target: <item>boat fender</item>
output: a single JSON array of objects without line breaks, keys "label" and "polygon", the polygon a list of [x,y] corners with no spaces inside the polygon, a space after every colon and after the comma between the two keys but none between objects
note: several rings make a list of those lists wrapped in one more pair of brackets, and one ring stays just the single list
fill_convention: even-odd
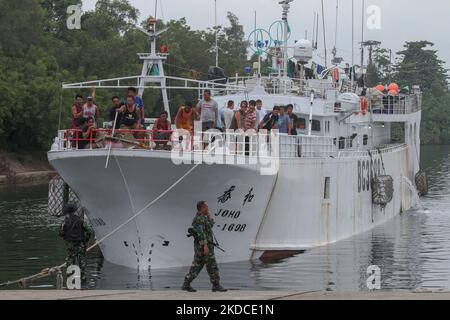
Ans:
[{"label": "boat fender", "polygon": [[428,194],[428,179],[427,175],[425,171],[421,169],[415,176],[415,178],[416,188],[419,194],[419,196],[424,196]]}]

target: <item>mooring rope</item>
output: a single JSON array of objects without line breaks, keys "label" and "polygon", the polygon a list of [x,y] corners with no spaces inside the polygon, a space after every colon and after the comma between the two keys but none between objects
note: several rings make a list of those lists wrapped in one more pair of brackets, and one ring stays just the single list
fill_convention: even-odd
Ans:
[{"label": "mooring rope", "polygon": [[[180,178],[176,181],[157,197],[149,203],[142,209],[112,231],[89,247],[85,252],[89,252],[121,229],[142,214],[162,198],[173,189],[195,170],[203,162],[199,162],[190,169]],[[65,262],[64,264],[50,268],[43,269],[40,273],[13,281],[9,281],[4,283],[0,283],[0,288],[9,286],[17,284],[20,284],[24,287],[26,287],[28,283],[50,276],[61,271],[64,268],[68,265]],[[216,148],[214,145],[209,152],[210,153]]]},{"label": "mooring rope", "polygon": [[[202,163],[198,163],[190,169],[180,178],[156,198],[148,204],[142,209],[130,218],[123,223],[117,227],[112,231],[89,247],[86,252],[89,252],[106,240],[132,221],[142,214],[162,198],[173,189],[180,183],[198,167]],[[0,287],[6,287],[17,284],[21,284],[23,288],[26,287],[28,283],[44,278],[51,276],[57,273],[67,266],[65,262],[64,264],[50,268],[44,268],[41,272],[34,275],[18,279],[19,280],[4,282],[6,283],[0,283]]]}]

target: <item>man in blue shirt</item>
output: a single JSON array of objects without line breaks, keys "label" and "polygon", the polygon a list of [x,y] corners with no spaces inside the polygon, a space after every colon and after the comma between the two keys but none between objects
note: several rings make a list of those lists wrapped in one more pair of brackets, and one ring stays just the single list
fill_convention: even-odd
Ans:
[{"label": "man in blue shirt", "polygon": [[129,87],[128,90],[128,96],[130,96],[134,97],[134,101],[139,111],[141,120],[141,123],[144,127],[145,123],[145,120],[144,103],[142,99],[138,94],[137,89],[133,87]]},{"label": "man in blue shirt", "polygon": [[280,114],[278,120],[278,125],[279,133],[284,134],[291,134],[291,131],[292,127],[289,115],[286,113],[285,108],[286,107],[280,107]]}]

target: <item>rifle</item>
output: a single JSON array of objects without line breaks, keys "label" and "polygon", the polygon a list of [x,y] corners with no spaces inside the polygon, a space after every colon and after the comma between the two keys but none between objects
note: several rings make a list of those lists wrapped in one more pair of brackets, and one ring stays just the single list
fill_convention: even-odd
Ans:
[{"label": "rifle", "polygon": [[212,233],[212,234],[214,241],[213,245],[219,250],[223,252],[223,253],[227,252],[225,250],[221,248],[219,243],[216,238],[213,232]]},{"label": "rifle", "polygon": [[[192,227],[188,229],[188,232],[187,236],[188,238],[193,237],[195,238],[193,239],[198,239],[198,235],[196,230]],[[214,240],[213,245],[213,246],[217,248],[219,250],[225,253],[226,251],[220,247],[220,245],[215,236],[213,232],[212,234]]]}]

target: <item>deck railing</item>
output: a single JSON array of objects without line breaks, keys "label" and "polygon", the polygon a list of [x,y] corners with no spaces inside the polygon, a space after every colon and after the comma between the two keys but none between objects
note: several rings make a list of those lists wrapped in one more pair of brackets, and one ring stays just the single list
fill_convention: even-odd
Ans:
[{"label": "deck railing", "polygon": [[70,151],[83,150],[106,149],[110,148],[122,150],[141,150],[167,152],[177,151],[190,152],[204,152],[214,146],[214,154],[220,154],[232,156],[248,156],[252,157],[263,156],[286,158],[304,158],[311,159],[315,158],[348,157],[359,153],[363,154],[368,152],[360,148],[354,138],[343,138],[337,139],[330,137],[300,135],[294,136],[283,134],[268,133],[264,134],[253,132],[245,132],[241,131],[233,132],[208,131],[192,135],[186,131],[123,130],[116,130],[113,137],[111,129],[93,129],[87,134],[75,129],[61,130],[51,151]]},{"label": "deck railing", "polygon": [[413,94],[415,95],[404,95],[387,95],[373,96],[369,98],[371,108],[374,114],[399,115],[404,115],[414,113],[421,109],[421,95]]}]

